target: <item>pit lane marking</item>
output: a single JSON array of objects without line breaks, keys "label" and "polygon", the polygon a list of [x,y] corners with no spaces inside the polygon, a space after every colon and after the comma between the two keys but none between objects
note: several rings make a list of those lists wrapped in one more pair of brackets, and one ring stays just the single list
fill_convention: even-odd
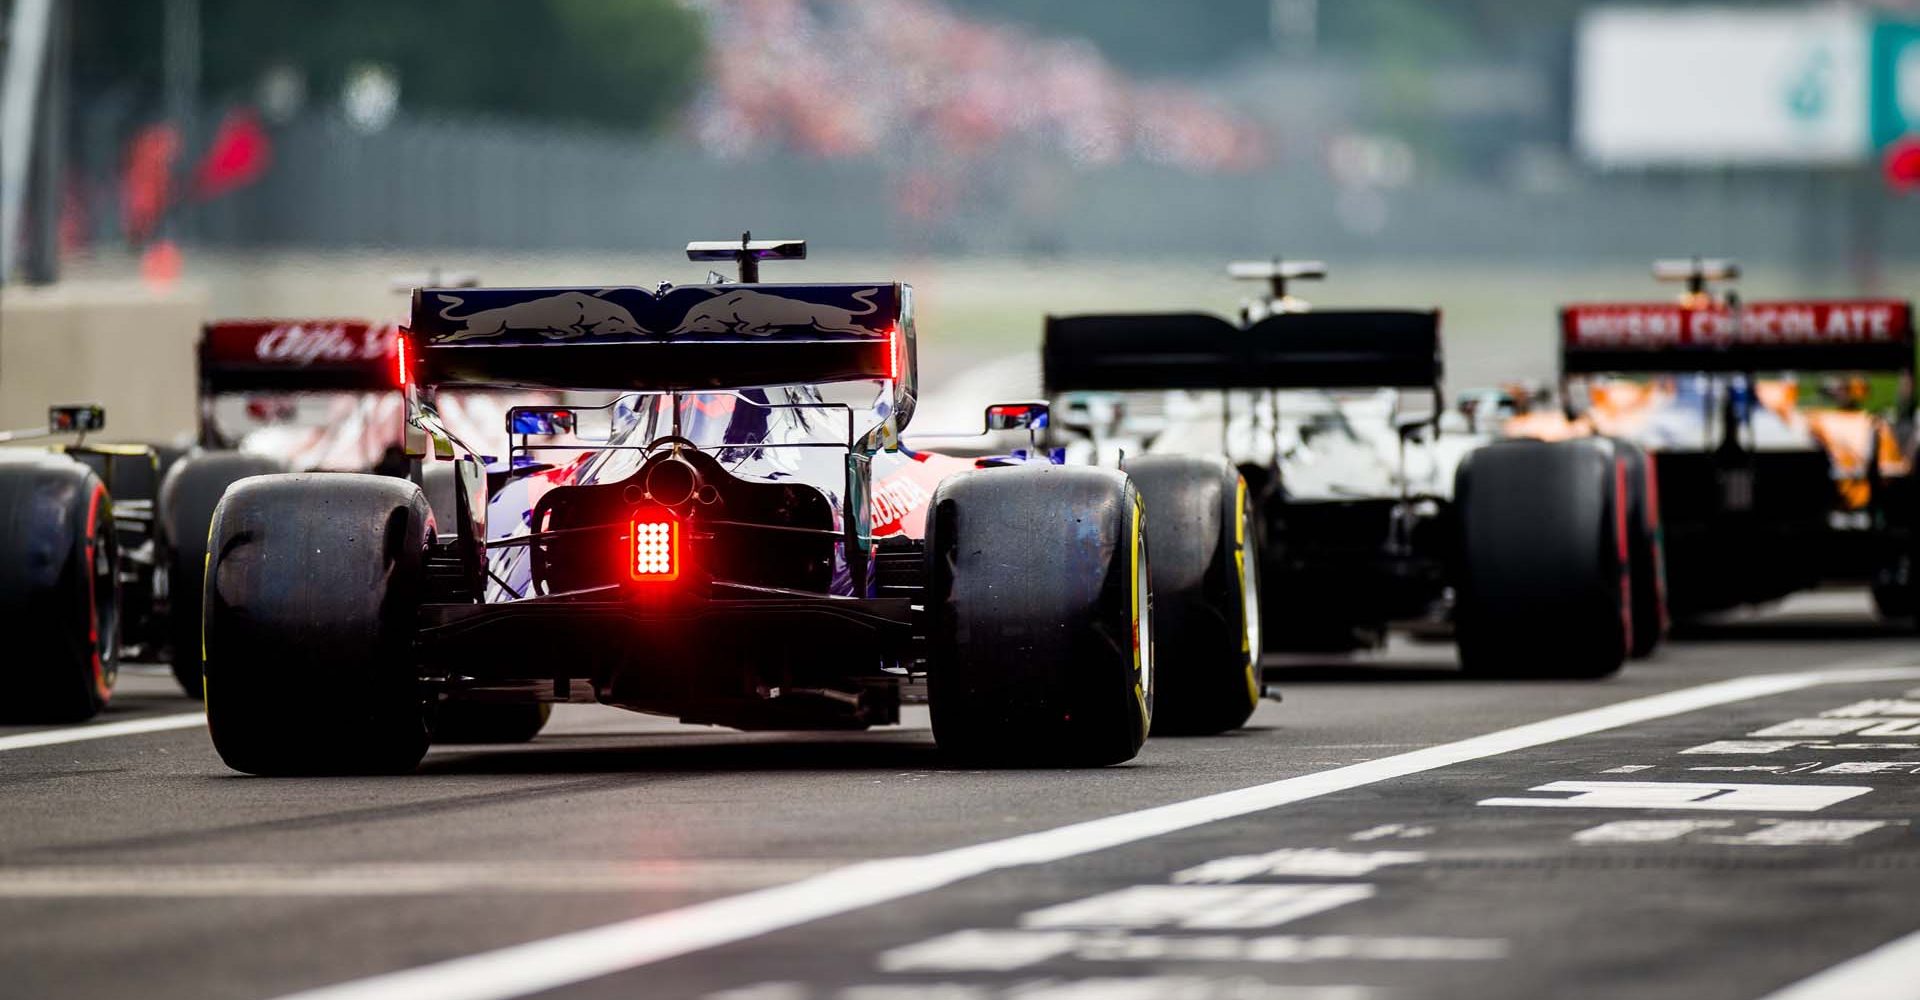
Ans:
[{"label": "pit lane marking", "polygon": [[504,1000],[559,988],[923,894],[981,875],[1013,868],[1057,862],[1384,781],[1689,712],[1828,685],[1920,679],[1910,654],[1840,662],[1818,670],[1749,676],[1648,696],[1378,759],[1037,832],[924,855],[863,862],[795,882],[488,951],[287,995],[283,1000]]},{"label": "pit lane marking", "polygon": [[922,972],[971,972],[1006,973],[1065,958],[1087,962],[1241,962],[1271,964],[1301,964],[1322,961],[1491,961],[1506,958],[1511,950],[1507,939],[1393,935],[1263,935],[1259,936],[1147,934],[1127,931],[968,929],[882,952],[878,962],[881,971],[894,974]]},{"label": "pit lane marking", "polygon": [[1651,809],[1777,812],[1813,812],[1874,791],[1868,786],[1846,786],[1652,782],[1557,781],[1527,789],[1533,792],[1562,792],[1571,794],[1562,798],[1497,797],[1478,801],[1479,806],[1512,807]]},{"label": "pit lane marking", "polygon": [[124,736],[191,728],[204,725],[206,717],[202,710],[119,722],[91,724],[30,732],[0,737],[0,751],[16,750]]}]

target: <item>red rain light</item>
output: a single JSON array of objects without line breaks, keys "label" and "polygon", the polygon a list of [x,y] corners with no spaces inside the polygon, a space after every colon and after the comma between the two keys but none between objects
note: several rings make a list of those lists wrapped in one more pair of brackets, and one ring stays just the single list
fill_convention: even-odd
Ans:
[{"label": "red rain light", "polygon": [[903,346],[901,328],[899,324],[895,323],[888,328],[887,336],[888,358],[887,378],[894,381],[898,381],[901,375]]},{"label": "red rain light", "polygon": [[405,331],[396,331],[396,362],[398,386],[403,389],[408,387],[411,380],[408,353],[408,343]]},{"label": "red rain light", "polygon": [[675,580],[680,572],[679,527],[677,520],[655,514],[635,515],[630,524],[629,541],[630,549],[628,566],[630,579],[641,582],[663,582]]}]

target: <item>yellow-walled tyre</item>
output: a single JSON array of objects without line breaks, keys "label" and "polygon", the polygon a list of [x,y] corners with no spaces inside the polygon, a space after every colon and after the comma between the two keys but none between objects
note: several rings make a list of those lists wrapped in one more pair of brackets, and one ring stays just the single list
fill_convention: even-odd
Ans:
[{"label": "yellow-walled tyre", "polygon": [[227,487],[244,478],[284,471],[281,463],[264,456],[221,451],[196,451],[177,458],[161,483],[157,504],[157,516],[169,561],[169,583],[167,635],[170,640],[172,670],[183,691],[194,697],[202,696],[201,663],[201,600],[207,556],[207,539],[214,511]]},{"label": "yellow-walled tyre", "polygon": [[934,732],[942,751],[957,761],[1000,766],[1101,766],[1123,762],[1137,755],[1151,727],[1155,682],[1152,588],[1144,508],[1132,483],[1120,472],[1084,467],[1029,465],[964,472],[942,481],[931,500],[928,524],[929,696]]},{"label": "yellow-walled tyre", "polygon": [[208,575],[204,592],[205,688],[210,732],[218,754],[234,770],[263,775],[395,773],[413,769],[428,748],[428,711],[412,649],[423,584],[429,513],[420,488],[406,480],[368,475],[323,473],[256,476],[231,486],[214,512]]},{"label": "yellow-walled tyre", "polygon": [[1147,455],[1130,460],[1125,467],[1152,516],[1150,539],[1159,675],[1153,723],[1153,735],[1208,735],[1242,727],[1257,706],[1259,695],[1258,661],[1260,617],[1257,552],[1248,486],[1225,458],[1181,455]]}]

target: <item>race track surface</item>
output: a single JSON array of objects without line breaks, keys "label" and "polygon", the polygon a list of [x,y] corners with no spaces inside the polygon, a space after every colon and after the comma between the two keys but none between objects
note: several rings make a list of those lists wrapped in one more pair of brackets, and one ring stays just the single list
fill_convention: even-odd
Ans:
[{"label": "race track surface", "polygon": [[416,775],[374,779],[259,780],[225,770],[164,673],[131,671],[111,713],[71,731],[0,727],[0,997],[276,998],[306,991],[333,998],[712,997],[730,1000],[1261,1000],[1453,997],[1864,998],[1920,996],[1920,640],[1869,622],[1864,596],[1837,592],[1697,632],[1605,683],[1490,682],[1460,678],[1447,645],[1408,645],[1380,658],[1270,663],[1269,677],[1285,702],[1264,704],[1247,730],[1216,738],[1154,740],[1131,765],[1096,771],[980,771],[944,767],[919,709],[900,728],[855,735],[737,734],[586,706],[561,708],[547,732],[528,746],[436,748]]}]

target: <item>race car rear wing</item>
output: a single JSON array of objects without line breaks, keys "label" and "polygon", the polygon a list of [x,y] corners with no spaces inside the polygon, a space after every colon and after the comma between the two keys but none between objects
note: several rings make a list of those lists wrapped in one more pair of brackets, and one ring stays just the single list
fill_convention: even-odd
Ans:
[{"label": "race car rear wing", "polygon": [[896,384],[896,396],[912,396],[915,356],[910,287],[896,283],[844,284],[729,284],[677,286],[660,292],[636,287],[564,288],[417,289],[412,301],[411,338],[418,357],[417,378],[423,384],[476,384],[534,389],[667,391],[824,383],[863,379],[890,379]]},{"label": "race car rear wing", "polygon": [[1895,300],[1830,300],[1786,302],[1744,302],[1733,308],[1716,303],[1690,307],[1673,303],[1584,304],[1562,308],[1561,366],[1563,374],[1659,372],[1856,371],[1914,371],[1916,361],[1910,302]]},{"label": "race car rear wing", "polygon": [[1043,379],[1048,393],[1072,391],[1182,389],[1436,388],[1442,376],[1438,311],[1409,310],[1340,310],[1275,314],[1243,328],[1214,315],[1193,313],[1048,317],[1043,341]]},{"label": "race car rear wing", "polygon": [[394,326],[350,319],[262,319],[206,323],[197,349],[202,395],[226,392],[335,390],[374,391],[397,387],[396,334]]}]

